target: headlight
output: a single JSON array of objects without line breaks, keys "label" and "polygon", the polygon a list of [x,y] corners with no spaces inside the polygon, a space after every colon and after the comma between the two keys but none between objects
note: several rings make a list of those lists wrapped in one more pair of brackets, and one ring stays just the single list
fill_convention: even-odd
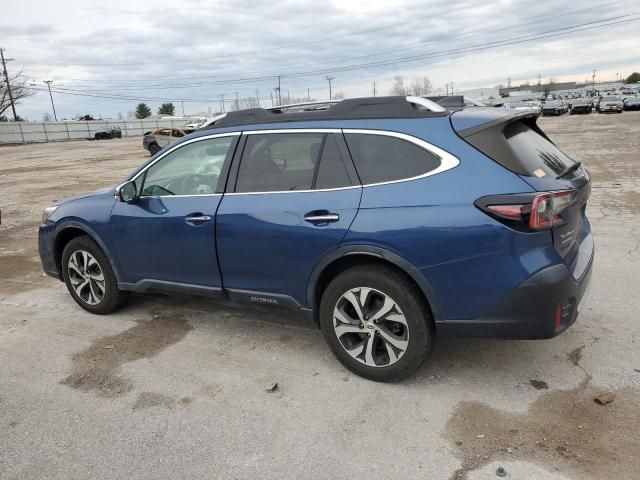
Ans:
[{"label": "headlight", "polygon": [[52,207],[48,207],[43,210],[42,219],[43,223],[52,216],[54,212],[58,209],[58,206],[50,206]]}]

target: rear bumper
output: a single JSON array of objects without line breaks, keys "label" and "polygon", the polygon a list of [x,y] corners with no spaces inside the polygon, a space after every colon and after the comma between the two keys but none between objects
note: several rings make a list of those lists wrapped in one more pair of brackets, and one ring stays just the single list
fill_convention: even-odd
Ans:
[{"label": "rear bumper", "polygon": [[594,255],[593,241],[590,234],[581,247],[581,255],[587,259],[581,267],[580,277],[576,279],[568,267],[563,264],[557,264],[539,271],[501,300],[487,315],[472,320],[443,320],[435,323],[438,336],[499,338],[510,339],[545,339],[554,337],[563,332],[575,322],[590,282]]}]

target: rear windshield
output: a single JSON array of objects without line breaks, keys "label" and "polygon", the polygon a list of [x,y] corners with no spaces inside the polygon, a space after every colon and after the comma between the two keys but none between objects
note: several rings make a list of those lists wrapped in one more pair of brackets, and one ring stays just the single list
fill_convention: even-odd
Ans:
[{"label": "rear windshield", "polygon": [[[506,126],[502,125],[482,131],[470,136],[465,139],[482,152],[506,168],[518,174],[526,176],[533,176],[541,178],[555,178],[576,162],[565,154],[536,130],[522,121],[516,121]],[[574,176],[579,174],[575,171]]]}]

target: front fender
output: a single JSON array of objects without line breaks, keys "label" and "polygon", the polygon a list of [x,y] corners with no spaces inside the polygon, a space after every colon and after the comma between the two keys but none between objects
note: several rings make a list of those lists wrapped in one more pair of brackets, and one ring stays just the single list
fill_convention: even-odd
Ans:
[{"label": "front fender", "polygon": [[[54,246],[55,247],[60,236],[65,230],[72,228],[81,230],[93,239],[100,247],[108,258],[111,267],[118,281],[121,280],[119,269],[114,257],[111,252],[106,243],[94,229],[81,219],[74,218],[59,220],[55,227],[53,232]],[[62,267],[58,264],[60,271],[62,271]]]}]

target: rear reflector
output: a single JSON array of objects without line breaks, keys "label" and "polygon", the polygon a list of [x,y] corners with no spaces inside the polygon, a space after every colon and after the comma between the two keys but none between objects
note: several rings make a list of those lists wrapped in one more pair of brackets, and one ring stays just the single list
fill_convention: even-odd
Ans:
[{"label": "rear reflector", "polygon": [[555,318],[555,329],[559,328],[562,324],[562,305],[558,304],[556,309]]}]

